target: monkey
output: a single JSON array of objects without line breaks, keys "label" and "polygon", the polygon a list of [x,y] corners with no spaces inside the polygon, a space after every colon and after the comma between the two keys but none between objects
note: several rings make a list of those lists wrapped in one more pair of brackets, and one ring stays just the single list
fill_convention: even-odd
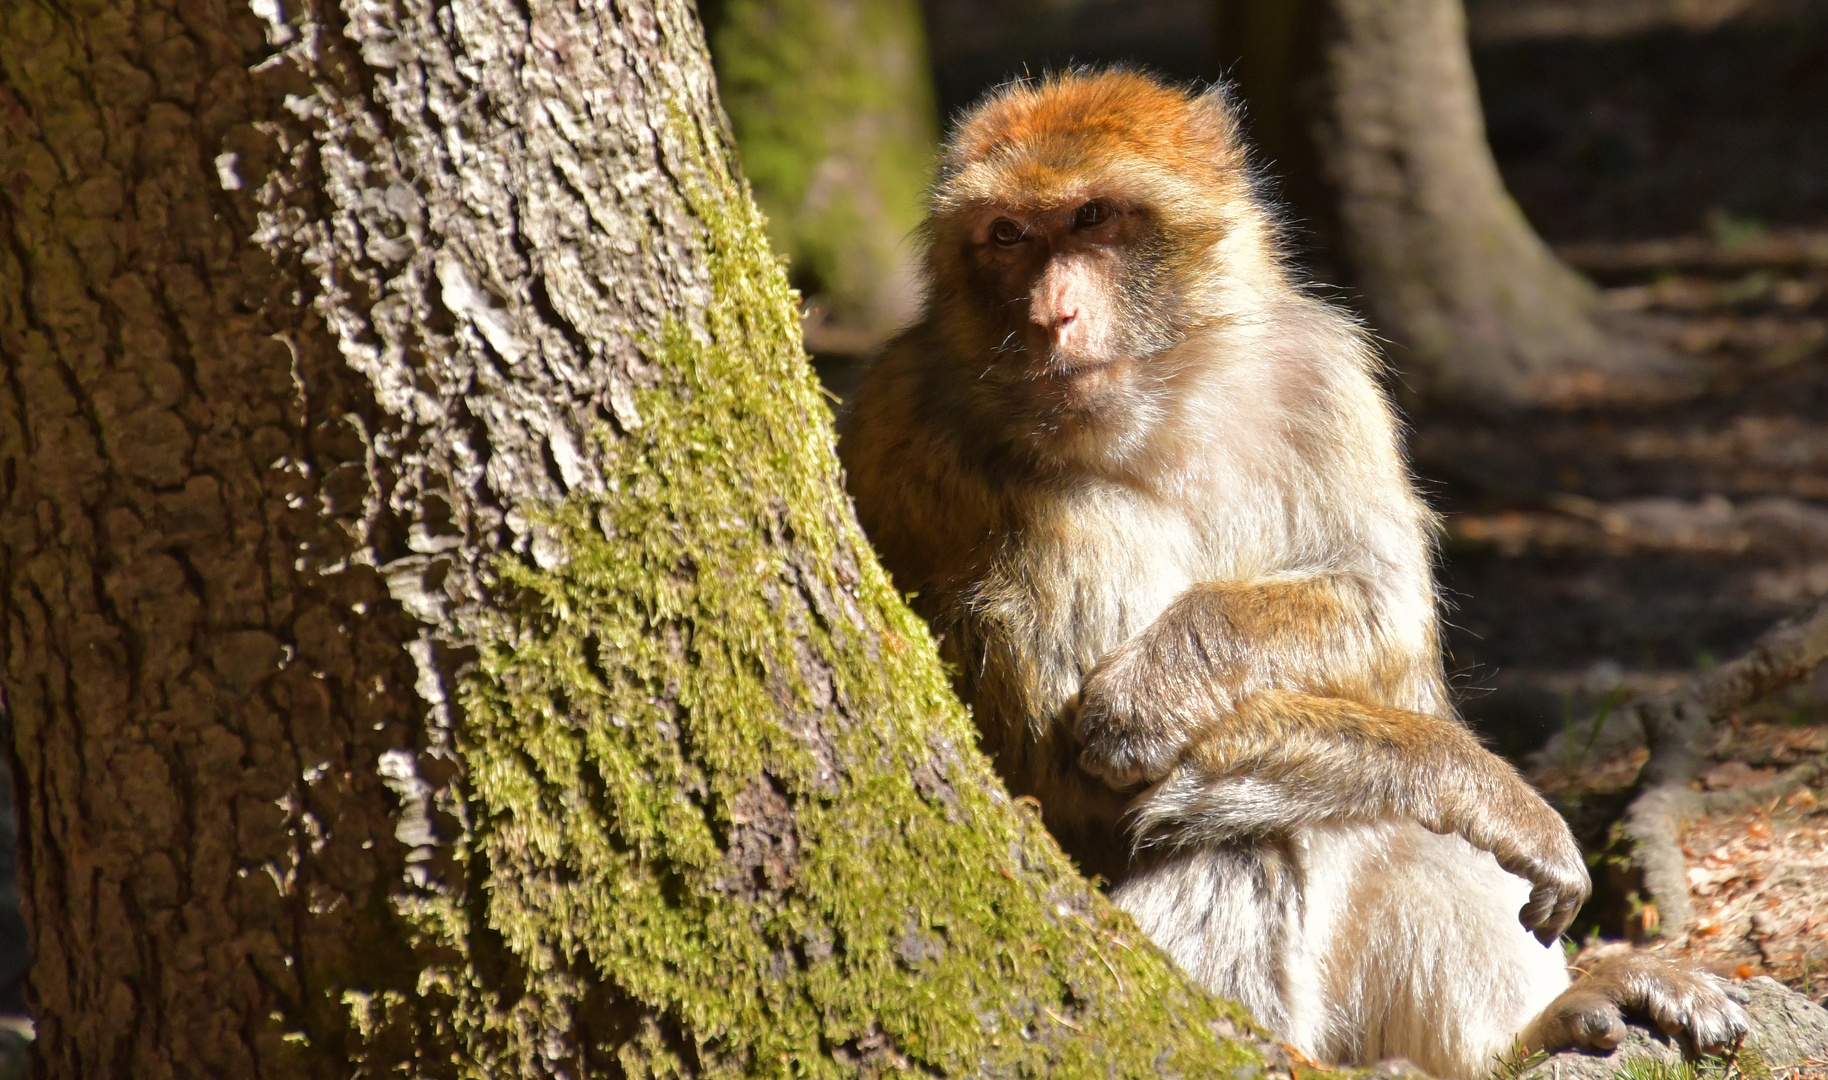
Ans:
[{"label": "monkey", "polygon": [[846,406],[838,448],[860,521],[893,579],[933,627],[994,764],[1013,795],[1035,797],[1051,834],[1179,965],[1212,991],[1240,1002],[1282,1041],[1322,1062],[1363,1063],[1400,1056],[1441,1077],[1480,1077],[1512,1049],[1611,1048],[1623,1035],[1621,1011],[1640,1013],[1702,1050],[1742,1038],[1748,1020],[1718,981],[1637,951],[1607,958],[1573,985],[1557,942],[1591,887],[1581,853],[1561,816],[1459,720],[1446,687],[1432,571],[1437,520],[1416,491],[1367,331],[1296,277],[1224,89],[1185,90],[1138,71],[1078,69],[1000,87],[961,118],[943,150],[923,227],[925,314],[884,349]]}]

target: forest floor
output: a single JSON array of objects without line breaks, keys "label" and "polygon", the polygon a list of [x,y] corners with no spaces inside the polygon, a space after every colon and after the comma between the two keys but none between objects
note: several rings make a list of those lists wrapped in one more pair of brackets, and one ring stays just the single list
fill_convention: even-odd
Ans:
[{"label": "forest floor", "polygon": [[[1587,242],[1563,247],[1563,255],[1605,286],[1605,303],[1710,369],[1711,392],[1683,403],[1507,417],[1418,416],[1411,451],[1448,523],[1442,580],[1451,602],[1449,650],[1467,715],[1564,807],[1590,850],[1601,851],[1645,756],[1639,736],[1604,722],[1610,707],[1636,693],[1655,692],[1739,651],[1762,630],[1828,587],[1828,233],[1789,228],[1663,241]],[[1686,939],[1666,943],[1727,976],[1769,974],[1821,1001],[1828,1001],[1828,791],[1803,791],[1752,812],[1691,822],[1683,839],[1698,922]],[[1722,727],[1698,788],[1725,790],[1773,779],[1779,770],[1828,751],[1828,676],[1743,710]],[[1642,937],[1656,930],[1656,913],[1604,880],[1583,922],[1604,935]]]},{"label": "forest floor", "polygon": [[[1818,16],[1782,25],[1743,20],[1703,33],[1671,29],[1640,34],[1476,42],[1475,57],[1492,145],[1509,189],[1558,252],[1603,287],[1606,307],[1712,371],[1710,392],[1673,404],[1487,418],[1424,412],[1413,417],[1413,460],[1448,522],[1441,577],[1449,602],[1449,658],[1467,716],[1564,809],[1590,852],[1612,851],[1612,831],[1645,756],[1640,735],[1605,719],[1626,695],[1660,690],[1742,651],[1764,628],[1828,591],[1828,23]],[[1685,938],[1664,943],[1725,975],[1769,974],[1820,1001],[1828,1001],[1828,791],[1817,788],[1732,817],[1691,821],[1683,839],[1697,924]],[[1698,786],[1718,791],[1757,783],[1828,749],[1828,672],[1808,684],[1742,710],[1720,729]],[[1613,862],[1601,859],[1581,931],[1639,938],[1658,928]]]}]

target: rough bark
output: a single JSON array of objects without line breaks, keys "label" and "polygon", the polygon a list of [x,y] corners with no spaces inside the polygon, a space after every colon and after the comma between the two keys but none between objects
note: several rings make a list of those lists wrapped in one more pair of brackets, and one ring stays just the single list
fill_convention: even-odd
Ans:
[{"label": "rough bark", "polygon": [[808,301],[807,341],[816,350],[864,353],[910,318],[918,300],[911,234],[919,223],[937,136],[937,114],[920,10],[915,0],[717,0],[701,5],[719,82],[719,95],[731,119],[746,176],[767,219],[773,246],[788,259],[790,279]]},{"label": "rough bark", "polygon": [[[398,546],[403,536],[365,541],[348,527],[381,519],[365,503],[390,463],[365,457],[388,427],[372,393],[298,294],[308,282],[299,247],[277,259],[253,244],[263,177],[304,194],[299,216],[325,222],[329,209],[304,170],[285,169],[298,128],[280,105],[287,89],[311,94],[294,72],[249,73],[266,51],[260,21],[216,3],[0,4],[0,588],[0,644],[21,801],[22,898],[36,956],[27,996],[37,1020],[37,1076],[264,1075],[299,1057],[335,1055],[338,1002],[323,986],[412,987],[408,944],[384,914],[411,848],[397,839],[379,761],[416,748],[424,705],[413,698],[414,664],[398,645],[416,632],[391,599],[370,548]],[[227,192],[216,162],[246,182]]]},{"label": "rough bark", "polygon": [[797,309],[734,167],[699,27],[679,0],[356,0],[239,6],[229,0],[22,0],[0,6],[0,652],[22,802],[22,883],[37,956],[30,983],[39,1077],[281,1076],[844,1075],[899,1069],[981,1075],[1256,1075],[1236,1009],[1206,998],[1103,901],[995,781],[926,635],[877,568],[842,496],[829,419],[799,345]]},{"label": "rough bark", "polygon": [[1272,173],[1284,179],[1296,217],[1319,250],[1322,274],[1344,273],[1375,329],[1393,340],[1393,357],[1410,388],[1426,396],[1493,408],[1665,396],[1693,387],[1694,374],[1666,350],[1606,319],[1594,288],[1553,256],[1505,190],[1485,138],[1460,0],[1418,0],[1397,4],[1376,0],[1221,0],[1220,52],[1251,113],[1251,128]]}]

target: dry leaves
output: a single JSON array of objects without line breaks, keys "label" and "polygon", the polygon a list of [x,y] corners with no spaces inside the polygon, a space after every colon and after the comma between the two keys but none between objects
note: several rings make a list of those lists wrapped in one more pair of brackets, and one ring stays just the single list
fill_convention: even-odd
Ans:
[{"label": "dry leaves", "polygon": [[[1708,969],[1740,979],[1766,973],[1820,1001],[1828,1000],[1828,807],[1819,793],[1805,789],[1765,807],[1729,817],[1693,821],[1683,837],[1683,849],[1689,860],[1688,883],[1697,918],[1687,942],[1673,944]],[[1744,777],[1750,771],[1740,762],[1731,775]]]}]

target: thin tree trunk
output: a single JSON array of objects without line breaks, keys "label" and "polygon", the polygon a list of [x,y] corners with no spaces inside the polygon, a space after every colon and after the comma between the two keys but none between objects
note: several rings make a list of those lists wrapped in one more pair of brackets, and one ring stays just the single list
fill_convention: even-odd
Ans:
[{"label": "thin tree trunk", "polygon": [[22,882],[36,957],[30,987],[39,1077],[847,1075],[904,1066],[944,1074],[1255,1075],[1236,1009],[1206,998],[1097,895],[994,779],[926,635],[878,570],[842,496],[829,421],[799,346],[796,307],[734,168],[698,25],[679,0],[411,0],[241,7],[230,0],[17,0],[0,6],[0,656],[22,802]]},{"label": "thin tree trunk", "polygon": [[1695,373],[1665,349],[1606,316],[1594,288],[1552,255],[1505,190],[1486,142],[1460,0],[1292,0],[1221,0],[1220,46],[1252,116],[1252,128],[1273,173],[1284,178],[1297,217],[1322,250],[1323,272],[1342,271],[1360,297],[1374,329],[1389,336],[1408,385],[1426,396],[1489,407],[1665,396],[1694,388]]},{"label": "thin tree trunk", "polygon": [[807,339],[812,348],[854,354],[866,353],[912,317],[919,299],[911,234],[919,223],[937,138],[937,110],[919,5],[913,0],[715,0],[702,4],[722,101],[729,113],[747,177],[767,218],[775,249],[788,258],[790,279],[808,300]]}]

